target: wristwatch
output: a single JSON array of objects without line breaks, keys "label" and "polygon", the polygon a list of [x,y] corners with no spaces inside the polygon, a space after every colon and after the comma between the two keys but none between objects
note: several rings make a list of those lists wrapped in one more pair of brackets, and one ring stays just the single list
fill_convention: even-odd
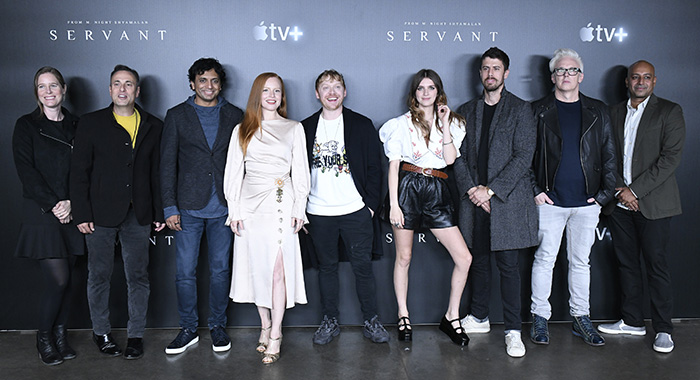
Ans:
[{"label": "wristwatch", "polygon": [[487,194],[491,197],[493,197],[495,194],[495,192],[487,186],[486,188],[487,190]]}]

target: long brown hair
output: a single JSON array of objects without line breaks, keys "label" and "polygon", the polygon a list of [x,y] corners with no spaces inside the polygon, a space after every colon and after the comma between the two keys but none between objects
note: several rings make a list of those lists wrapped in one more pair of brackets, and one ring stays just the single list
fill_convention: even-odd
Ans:
[{"label": "long brown hair", "polygon": [[[44,114],[44,109],[43,105],[39,99],[38,94],[38,80],[41,75],[47,73],[54,75],[60,86],[62,90],[66,90],[66,85],[63,77],[59,70],[53,67],[49,66],[44,66],[39,69],[35,74],[33,83],[34,85],[34,95],[37,101],[39,109],[40,114]],[[65,94],[63,99],[65,102]]]},{"label": "long brown hair", "polygon": [[[432,80],[437,90],[437,96],[433,108],[433,114],[437,117],[439,104],[447,104],[447,97],[440,77],[433,69],[420,69],[412,78],[411,84],[407,98],[407,102],[411,115],[411,119],[414,125],[419,128],[427,144],[429,143],[432,121],[425,120],[424,112],[419,108],[419,104],[416,97],[416,92],[422,80],[425,78]],[[449,117],[448,124],[451,124],[455,119],[462,123],[465,121],[463,117],[455,112],[451,112]],[[436,123],[438,130],[442,133],[442,129],[438,123]]]},{"label": "long brown hair", "polygon": [[282,98],[279,106],[277,110],[278,114],[284,118],[287,118],[286,101],[286,94],[284,88],[284,83],[282,79],[277,73],[267,72],[259,75],[254,81],[250,93],[243,120],[239,129],[239,141],[244,157],[247,151],[247,147],[255,133],[261,128],[262,116],[262,106],[261,102],[262,92],[265,86],[266,81],[271,78],[277,78],[281,84]]}]

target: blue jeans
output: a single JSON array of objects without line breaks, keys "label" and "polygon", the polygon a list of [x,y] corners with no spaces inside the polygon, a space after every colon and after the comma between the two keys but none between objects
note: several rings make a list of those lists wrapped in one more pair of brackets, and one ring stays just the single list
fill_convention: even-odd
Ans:
[{"label": "blue jeans", "polygon": [[600,208],[597,204],[579,207],[560,207],[546,203],[538,206],[539,216],[539,246],[536,251],[534,257],[531,282],[532,296],[531,312],[547,319],[551,318],[552,310],[549,300],[552,284],[553,272],[563,236],[565,230],[567,241],[566,253],[569,265],[568,272],[569,306],[571,316],[581,316],[590,314],[590,268],[589,259],[591,248],[595,241],[595,230],[599,220]]},{"label": "blue jeans", "polygon": [[129,338],[141,338],[144,334],[150,289],[148,272],[149,256],[149,240],[151,228],[150,224],[145,226],[139,225],[132,207],[123,222],[115,227],[103,227],[96,224],[93,233],[85,235],[88,252],[88,270],[87,295],[94,334],[103,335],[111,332],[109,307],[110,285],[114,263],[115,245],[115,240],[118,236],[120,245],[128,291],[128,310],[129,318],[127,326],[127,334]]},{"label": "blue jeans", "polygon": [[180,315],[180,327],[193,330],[198,327],[197,292],[197,267],[202,235],[205,230],[207,240],[210,278],[209,289],[209,298],[210,314],[208,320],[209,329],[218,326],[225,327],[227,322],[226,311],[229,301],[228,297],[231,279],[231,271],[230,262],[232,247],[232,231],[225,223],[227,216],[208,219],[195,217],[182,213],[181,218],[182,231],[176,232],[176,286],[178,301],[178,311]]}]

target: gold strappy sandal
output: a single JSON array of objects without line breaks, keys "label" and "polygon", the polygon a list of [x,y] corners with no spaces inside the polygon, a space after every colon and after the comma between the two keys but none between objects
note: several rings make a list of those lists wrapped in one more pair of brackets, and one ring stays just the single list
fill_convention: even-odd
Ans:
[{"label": "gold strappy sandal", "polygon": [[[259,340],[256,347],[256,351],[261,354],[265,352],[267,348],[269,341],[269,336],[271,328],[271,326],[270,326],[266,328],[261,328],[261,332]],[[265,338],[262,337],[265,336]]]},{"label": "gold strappy sandal", "polygon": [[271,364],[275,362],[280,359],[281,346],[282,336],[278,337],[280,338],[270,338],[270,342],[277,341],[279,341],[279,349],[277,353],[271,353],[265,352],[261,362],[264,364]]}]

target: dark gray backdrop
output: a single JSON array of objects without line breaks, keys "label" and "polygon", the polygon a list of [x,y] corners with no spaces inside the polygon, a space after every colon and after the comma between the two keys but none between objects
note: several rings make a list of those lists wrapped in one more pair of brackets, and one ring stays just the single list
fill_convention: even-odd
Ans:
[{"label": "dark gray backdrop", "polygon": [[[20,186],[13,164],[10,141],[15,119],[35,109],[31,80],[38,67],[49,64],[61,70],[69,84],[67,106],[78,115],[109,105],[108,74],[117,62],[137,69],[143,77],[140,104],[159,117],[190,95],[185,70],[201,56],[216,56],[226,67],[230,81],[223,93],[230,102],[244,108],[253,79],[262,71],[276,71],[286,82],[290,118],[301,120],[319,108],[313,92],[313,80],[323,69],[334,68],[346,75],[348,94],[346,105],[372,118],[376,127],[405,111],[404,101],[410,76],[422,67],[433,68],[442,76],[452,109],[478,95],[480,86],[476,69],[479,55],[491,46],[499,46],[511,56],[510,77],[505,81],[509,90],[527,100],[537,99],[552,90],[546,63],[556,47],[571,47],[584,58],[583,92],[611,104],[624,100],[625,66],[638,59],[647,59],[657,66],[657,94],[682,104],[688,129],[683,161],[678,173],[685,214],[673,219],[670,264],[674,281],[675,317],[699,317],[698,280],[698,170],[698,108],[690,101],[698,98],[700,49],[694,40],[700,33],[700,9],[693,0],[662,2],[646,0],[631,5],[621,0],[576,2],[544,1],[416,1],[388,2],[363,0],[345,3],[270,0],[265,2],[227,1],[62,1],[1,2],[0,6],[0,76],[2,83],[0,125],[0,176],[3,180],[0,237],[0,329],[35,329],[41,283],[37,262],[13,258],[20,217]],[[414,323],[437,322],[447,307],[451,259],[429,233],[417,237],[410,279],[409,305]],[[155,234],[150,266],[152,288],[148,327],[178,326],[174,281],[174,249],[171,232]],[[618,289],[610,238],[602,221],[592,255],[592,318],[617,319]],[[391,323],[397,317],[392,281],[393,245],[387,235],[384,259],[375,263],[380,316]],[[309,303],[290,310],[284,322],[290,325],[314,325],[321,318],[315,269],[305,271]],[[349,265],[341,264],[341,323],[361,323]],[[79,258],[74,276],[76,299],[71,327],[91,327],[85,299],[86,262]],[[118,328],[126,325],[126,298],[122,265],[114,267],[112,321]],[[565,259],[557,263],[552,299],[555,319],[568,319]],[[230,304],[229,325],[254,325],[258,321],[254,306],[248,304]],[[523,315],[528,318],[531,253],[522,253]],[[491,321],[502,321],[497,276],[494,277]],[[206,278],[200,278],[200,321],[206,321]],[[583,41],[580,29],[591,24],[593,41]],[[254,28],[265,27],[266,40]],[[469,311],[465,296],[461,314]]]}]

